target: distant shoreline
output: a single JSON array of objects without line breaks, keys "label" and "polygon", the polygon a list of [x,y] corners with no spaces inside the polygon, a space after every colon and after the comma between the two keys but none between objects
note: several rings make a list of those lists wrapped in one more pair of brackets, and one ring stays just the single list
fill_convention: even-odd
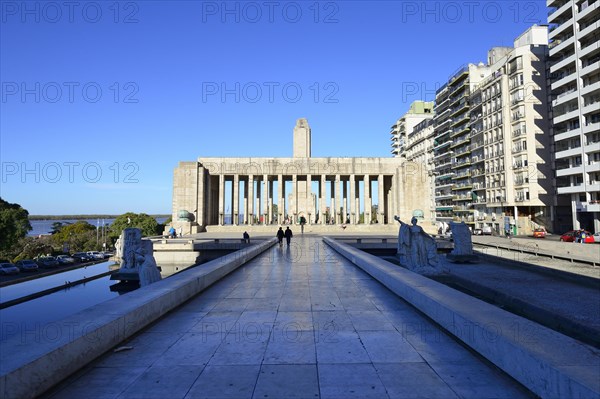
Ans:
[{"label": "distant shoreline", "polygon": [[[29,215],[29,220],[75,220],[98,219],[114,219],[122,215],[96,214],[91,214],[87,215]],[[148,215],[155,218],[168,217],[172,215],[168,214],[152,214]]]}]

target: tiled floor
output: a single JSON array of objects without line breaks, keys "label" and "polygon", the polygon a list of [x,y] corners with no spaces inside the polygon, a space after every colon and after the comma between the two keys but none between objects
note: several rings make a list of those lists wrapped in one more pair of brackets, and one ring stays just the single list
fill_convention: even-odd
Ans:
[{"label": "tiled floor", "polygon": [[54,390],[50,397],[57,398],[339,398],[512,398],[531,397],[530,393],[497,369],[482,360],[446,335],[409,305],[324,245],[318,236],[301,236],[294,239],[291,247],[274,247],[125,343],[134,349],[107,354]]}]

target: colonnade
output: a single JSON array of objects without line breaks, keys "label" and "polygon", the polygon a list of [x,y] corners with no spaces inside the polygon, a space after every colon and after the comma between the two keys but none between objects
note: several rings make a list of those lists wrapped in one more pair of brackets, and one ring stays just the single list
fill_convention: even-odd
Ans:
[{"label": "colonnade", "polygon": [[[207,175],[207,192],[205,207],[207,224],[249,224],[281,224],[286,223],[297,224],[302,215],[308,224],[326,224],[393,223],[393,216],[388,215],[397,200],[392,189],[394,175],[358,175],[294,174],[288,175],[280,174],[276,175],[264,174],[256,175],[229,174]],[[378,205],[375,214],[371,214],[373,204]],[[360,216],[364,211],[364,219],[360,221]],[[361,213],[361,202],[363,206]]]}]

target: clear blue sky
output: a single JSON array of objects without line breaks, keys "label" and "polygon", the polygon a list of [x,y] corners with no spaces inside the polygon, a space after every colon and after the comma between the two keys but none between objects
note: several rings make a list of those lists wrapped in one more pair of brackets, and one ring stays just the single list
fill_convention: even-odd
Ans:
[{"label": "clear blue sky", "polygon": [[20,204],[32,214],[73,214],[139,212],[170,213],[173,171],[179,161],[193,161],[202,156],[292,156],[292,129],[297,118],[306,117],[312,127],[313,156],[390,156],[389,128],[414,100],[432,100],[436,89],[465,63],[485,61],[489,47],[512,44],[514,38],[532,24],[546,22],[545,1],[455,1],[220,2],[181,1],[79,2],[71,6],[62,2],[1,2],[0,46],[1,95],[0,124],[1,197]]}]

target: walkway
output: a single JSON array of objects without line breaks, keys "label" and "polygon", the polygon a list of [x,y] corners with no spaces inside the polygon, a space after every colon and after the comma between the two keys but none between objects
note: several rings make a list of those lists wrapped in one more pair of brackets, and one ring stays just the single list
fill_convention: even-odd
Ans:
[{"label": "walkway", "polygon": [[290,248],[274,247],[122,345],[133,349],[107,354],[53,391],[50,398],[308,398],[513,398],[532,397],[520,385],[440,331],[435,325],[394,294],[324,245],[319,237],[306,235],[295,238]]}]

